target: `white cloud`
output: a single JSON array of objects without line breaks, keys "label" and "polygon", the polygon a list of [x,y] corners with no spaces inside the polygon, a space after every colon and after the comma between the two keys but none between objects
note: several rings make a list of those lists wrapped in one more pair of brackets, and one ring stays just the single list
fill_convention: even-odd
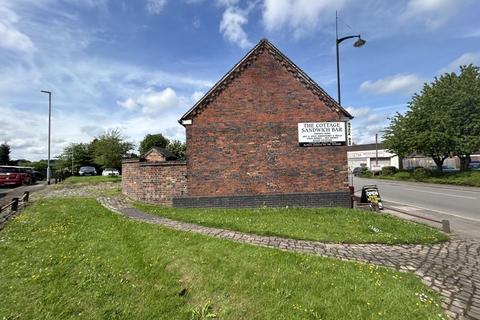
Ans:
[{"label": "white cloud", "polygon": [[158,14],[162,12],[167,3],[167,0],[147,0],[146,6],[147,10],[150,14]]},{"label": "white cloud", "polygon": [[229,7],[234,6],[238,4],[239,0],[217,0],[217,4],[221,6]]},{"label": "white cloud", "polygon": [[375,141],[375,134],[379,134],[380,138],[383,134],[383,130],[390,122],[388,118],[393,116],[397,112],[402,112],[406,111],[407,105],[405,104],[397,104],[395,105],[389,105],[377,107],[348,107],[347,110],[355,117],[352,121],[352,130],[353,142],[357,144],[371,143]]},{"label": "white cloud", "polygon": [[376,94],[383,94],[400,93],[409,95],[415,92],[421,88],[425,80],[419,76],[415,74],[397,74],[385,78],[374,81],[371,80],[365,81],[360,85],[360,90],[364,92],[368,92]]},{"label": "white cloud", "polygon": [[461,36],[463,38],[469,38],[480,37],[480,29],[476,29],[478,30],[473,30],[475,31],[468,32]]},{"label": "white cloud", "polygon": [[417,19],[425,24],[428,28],[435,29],[443,25],[454,16],[461,6],[458,0],[410,0],[404,13],[401,18],[408,20],[411,19]]},{"label": "white cloud", "polygon": [[[0,54],[9,59],[0,65],[0,139],[12,144],[12,159],[25,158],[34,160],[46,157],[48,99],[39,90],[49,90],[53,91],[52,104],[52,157],[59,154],[68,143],[88,142],[108,128],[119,128],[131,141],[138,142],[148,133],[168,131],[169,137],[183,140],[182,127],[174,129],[178,120],[191,104],[192,92],[205,90],[214,85],[212,81],[197,78],[193,75],[169,72],[152,67],[146,67],[102,57],[89,51],[90,44],[110,40],[105,38],[105,31],[90,25],[75,10],[65,11],[65,3],[52,0],[33,1],[27,0],[18,0],[7,2],[0,0],[0,20],[2,24],[9,24],[29,36],[36,49],[31,55],[14,54],[0,46]],[[87,5],[95,8],[102,6],[102,0],[89,0]],[[45,20],[46,10],[50,18]]]},{"label": "white cloud", "polygon": [[350,114],[356,118],[358,117],[362,117],[369,114],[371,112],[371,108],[367,107],[353,108],[355,107],[347,107],[346,109]]},{"label": "white cloud", "polygon": [[300,36],[322,24],[330,24],[334,15],[335,11],[343,7],[347,0],[340,0],[336,1],[326,0],[265,0],[263,7],[263,23],[268,31],[274,31],[282,28],[287,27],[293,30],[296,36]]},{"label": "white cloud", "polygon": [[[146,134],[160,132],[165,134],[170,139],[185,140],[185,130],[176,122],[181,115],[174,113],[163,114],[159,117],[153,117],[149,114],[140,114],[132,115],[125,119],[119,113],[112,113],[107,116],[90,112],[66,112],[53,108],[52,113],[52,131],[51,150],[52,158],[60,154],[67,145],[71,143],[88,142],[108,129],[118,128],[127,139],[137,144],[143,139]],[[38,160],[47,158],[47,132],[48,117],[46,111],[42,114],[30,111],[22,111],[17,108],[7,107],[0,105],[0,114],[2,114],[2,125],[0,125],[0,137],[11,146],[11,159],[20,159]],[[18,121],[18,119],[28,119],[28,121]]]},{"label": "white cloud", "polygon": [[80,132],[92,137],[101,135],[103,132],[105,130],[101,127],[97,125],[86,125],[80,127]]},{"label": "white cloud", "polygon": [[223,14],[222,19],[220,23],[220,31],[223,35],[228,41],[237,45],[241,48],[247,48],[252,46],[252,43],[248,39],[247,35],[243,28],[248,22],[247,15],[248,13],[239,9],[235,7],[228,7]]},{"label": "white cloud", "polygon": [[[122,101],[117,101],[118,105],[130,111],[140,108],[142,113],[152,115],[158,114],[162,111],[168,110],[171,111],[176,109],[181,106],[181,107],[185,107],[189,100],[182,96],[178,96],[175,91],[171,88],[167,88],[160,91],[148,90],[144,93],[135,98],[130,97]],[[195,92],[193,96],[196,94]]]},{"label": "white cloud", "polygon": [[463,65],[476,64],[480,63],[480,53],[476,53],[468,52],[470,53],[465,53],[453,61],[446,67],[439,70],[438,73],[442,74],[452,72],[459,71],[459,67]]},{"label": "white cloud", "polygon": [[0,23],[0,47],[15,50],[26,52],[30,52],[36,48],[30,38],[26,35],[18,30],[7,24]]},{"label": "white cloud", "polygon": [[123,101],[117,101],[117,104],[122,107],[130,111],[131,111],[137,108],[138,105],[137,104],[135,100],[131,98],[128,98]]},{"label": "white cloud", "polygon": [[23,33],[15,27],[19,20],[18,16],[15,12],[4,5],[0,4],[0,47],[6,48],[6,49],[19,51],[24,52],[32,52],[35,48],[35,46],[31,39],[24,33]]},{"label": "white cloud", "polygon": [[153,92],[146,94],[140,96],[137,102],[142,108],[142,112],[148,114],[152,114],[157,113],[165,109],[174,109],[180,106],[180,100],[175,91],[171,88],[167,88],[162,91],[157,92]]},{"label": "white cloud", "polygon": [[195,91],[192,95],[192,99],[193,103],[195,103],[199,100],[204,96],[204,92],[199,91]]}]

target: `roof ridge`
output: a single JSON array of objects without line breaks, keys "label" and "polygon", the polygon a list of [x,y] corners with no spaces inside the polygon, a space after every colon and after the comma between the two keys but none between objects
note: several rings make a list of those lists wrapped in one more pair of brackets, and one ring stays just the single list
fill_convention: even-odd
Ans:
[{"label": "roof ridge", "polygon": [[[307,89],[316,91],[321,99],[332,109],[337,112],[342,112],[346,117],[353,118],[348,111],[342,107],[324,90],[299,67],[277,48],[266,38],[262,38],[255,46],[244,55],[242,59],[235,64],[214,86],[207,91],[203,97],[199,100],[183,115],[179,121],[182,125],[182,120],[184,120],[192,114],[195,115],[195,111],[201,106],[205,106],[211,101],[210,96],[215,95],[219,89],[223,90],[228,84],[228,80],[234,73],[243,71],[248,65],[242,65],[246,62],[257,52],[261,53],[262,47],[273,50],[268,53],[277,55],[284,63],[281,64],[291,73],[297,72],[302,79],[297,79],[302,82]],[[291,70],[290,65],[295,70]]]}]

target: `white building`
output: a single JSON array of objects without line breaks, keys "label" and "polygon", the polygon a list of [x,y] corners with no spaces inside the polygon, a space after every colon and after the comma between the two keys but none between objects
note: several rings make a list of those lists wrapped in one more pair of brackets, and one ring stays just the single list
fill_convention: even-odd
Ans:
[{"label": "white building", "polygon": [[376,148],[376,143],[370,144],[356,145],[348,146],[348,151],[347,151],[349,171],[355,169],[353,168],[365,166],[370,170],[376,171],[385,166],[393,166],[399,169],[399,157],[394,154],[389,152],[385,149],[381,143],[378,144],[378,154]]}]

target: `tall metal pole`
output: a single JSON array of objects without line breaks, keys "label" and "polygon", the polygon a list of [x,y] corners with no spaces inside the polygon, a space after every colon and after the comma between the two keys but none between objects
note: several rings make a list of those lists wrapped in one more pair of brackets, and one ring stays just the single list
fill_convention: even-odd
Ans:
[{"label": "tall metal pole", "polygon": [[354,38],[358,38],[358,40],[354,43],[354,47],[359,47],[363,46],[366,42],[365,40],[361,39],[360,33],[359,35],[351,35],[340,38],[338,38],[338,12],[336,12],[336,54],[337,76],[337,86],[338,100],[338,104],[341,105],[341,95],[340,80],[340,76],[339,47],[340,43],[348,39]]},{"label": "tall metal pole", "polygon": [[48,151],[47,170],[47,184],[50,184],[51,175],[50,162],[50,153],[51,147],[50,149],[51,142],[50,144],[51,136],[51,97],[52,93],[50,91],[46,91],[42,90],[41,92],[49,95],[49,108],[48,127]]},{"label": "tall metal pole", "polygon": [[336,10],[336,57],[337,77],[337,100],[339,105],[341,106],[341,102],[340,83],[340,73],[339,54],[339,50],[338,31],[338,14]]},{"label": "tall metal pole", "polygon": [[71,173],[73,177],[74,174],[74,147],[72,144],[72,169]]}]

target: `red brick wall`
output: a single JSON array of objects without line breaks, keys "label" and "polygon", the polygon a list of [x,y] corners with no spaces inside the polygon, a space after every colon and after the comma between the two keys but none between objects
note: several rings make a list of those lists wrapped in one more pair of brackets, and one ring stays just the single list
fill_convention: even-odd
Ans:
[{"label": "red brick wall", "polygon": [[168,205],[172,205],[172,198],[181,196],[186,194],[186,166],[185,162],[170,161],[166,162],[147,162],[135,160],[125,160],[122,165],[122,193],[132,199],[155,204]]},{"label": "red brick wall", "polygon": [[186,125],[187,142],[188,196],[199,196],[239,195],[347,191],[347,151],[345,146],[325,147],[299,147],[298,142],[298,134],[297,123],[302,122],[340,121],[348,120],[341,114],[333,111],[299,81],[278,61],[265,50],[211,102],[201,113],[194,117],[191,125]]}]

